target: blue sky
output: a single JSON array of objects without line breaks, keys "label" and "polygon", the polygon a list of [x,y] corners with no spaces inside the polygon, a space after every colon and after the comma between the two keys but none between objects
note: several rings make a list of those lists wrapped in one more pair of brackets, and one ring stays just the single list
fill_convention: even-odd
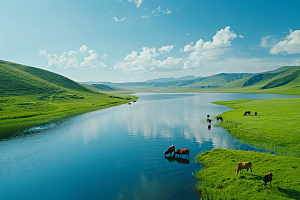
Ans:
[{"label": "blue sky", "polygon": [[141,81],[163,77],[179,77],[188,75],[201,76],[207,76],[222,73],[247,72],[255,73],[272,70],[284,65],[300,65],[300,0],[294,0],[262,0],[240,1],[192,0],[188,1],[180,0],[107,0],[95,1],[89,0],[81,1],[53,0],[49,1],[37,0],[11,0],[1,2],[0,13],[0,59],[40,68],[55,72],[80,82],[89,81],[108,81],[112,82]]}]

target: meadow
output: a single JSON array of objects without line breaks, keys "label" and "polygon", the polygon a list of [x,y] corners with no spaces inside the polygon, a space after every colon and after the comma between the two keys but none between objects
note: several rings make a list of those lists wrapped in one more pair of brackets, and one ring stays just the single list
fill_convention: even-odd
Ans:
[{"label": "meadow", "polygon": [[60,75],[41,69],[0,60],[0,138],[5,138],[24,129],[34,126],[41,125],[74,115],[123,104],[137,99],[138,97],[130,95],[112,95],[101,93],[86,87]]},{"label": "meadow", "polygon": [[[216,200],[221,199],[295,199],[300,199],[300,158],[282,156],[278,156],[266,153],[261,153],[249,151],[215,149],[211,151],[205,151],[196,157],[196,161],[202,164],[206,167],[198,172],[197,171],[196,177],[201,180],[196,187],[202,199],[212,199]],[[246,174],[244,169],[243,173],[237,175],[235,169],[237,168],[238,162],[247,162],[252,161],[252,175],[250,169]],[[271,183],[267,183],[266,189],[263,189],[263,176],[269,172],[273,173],[273,179]]]},{"label": "meadow", "polygon": [[51,94],[29,95],[1,97],[0,100],[0,138],[4,138],[11,135],[11,133],[15,133],[26,128],[34,126],[41,125],[67,117],[100,109],[102,109],[130,102],[137,99],[137,97],[129,95],[114,96],[106,94],[94,93],[59,92],[61,93]]},{"label": "meadow", "polygon": [[[296,98],[282,98],[278,99],[265,99],[253,100],[249,99],[213,102],[213,103],[223,105],[233,109],[221,114],[224,122],[217,124],[224,128],[232,135],[245,143],[252,145],[256,148],[267,150],[270,153],[262,153],[247,151],[217,149],[203,152],[196,157],[196,161],[204,165],[205,168],[196,173],[196,178],[200,180],[197,187],[202,199],[245,199],[249,197],[256,199],[300,199],[300,130],[299,118],[300,116],[300,99]],[[239,162],[252,162],[253,168],[253,173],[251,176],[250,171],[246,174],[236,175],[235,170]],[[269,185],[264,191],[263,186],[263,176],[269,172],[273,174],[272,186]],[[244,115],[245,111],[251,111],[250,115]]]},{"label": "meadow", "polygon": [[[300,125],[299,121],[300,117],[300,98],[280,98],[278,99],[250,100],[250,99],[230,101],[224,101],[214,102],[215,104],[224,105],[233,109],[222,114],[223,119],[223,123],[219,124],[228,132],[235,137],[246,143],[254,144],[256,148],[266,149],[271,152],[275,152],[280,155],[294,156],[299,157],[300,155]],[[244,111],[251,111],[251,115],[244,116]],[[257,111],[257,117],[255,114]]]}]

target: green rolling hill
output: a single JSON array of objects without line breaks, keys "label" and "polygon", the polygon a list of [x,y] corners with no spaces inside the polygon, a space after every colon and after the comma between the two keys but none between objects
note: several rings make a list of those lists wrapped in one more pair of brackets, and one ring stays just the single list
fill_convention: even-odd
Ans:
[{"label": "green rolling hill", "polygon": [[245,92],[268,93],[294,94],[300,94],[300,66],[285,66],[272,71],[256,74],[250,77],[230,82],[219,87],[218,89],[226,91]]},{"label": "green rolling hill", "polygon": [[46,123],[73,115],[130,102],[131,101],[137,99],[137,97],[127,95],[117,96],[101,93],[60,75],[41,69],[9,62],[0,60],[0,138],[5,136],[10,133],[29,127]]}]

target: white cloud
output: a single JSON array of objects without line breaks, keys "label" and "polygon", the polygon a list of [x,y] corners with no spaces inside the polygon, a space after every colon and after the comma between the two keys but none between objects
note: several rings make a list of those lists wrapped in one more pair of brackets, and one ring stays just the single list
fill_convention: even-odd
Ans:
[{"label": "white cloud", "polygon": [[152,13],[154,16],[158,16],[156,15],[161,11],[161,7],[159,6],[154,10],[153,9]]},{"label": "white cloud", "polygon": [[161,53],[168,52],[172,51],[170,50],[176,45],[172,45],[168,46],[164,46],[158,49]]},{"label": "white cloud", "polygon": [[221,30],[217,32],[215,36],[213,36],[213,40],[212,42],[210,41],[205,42],[201,39],[197,41],[195,45],[193,47],[193,42],[192,42],[184,47],[183,51],[187,52],[188,51],[203,51],[208,50],[225,47],[231,46],[231,40],[237,37],[237,35],[232,31],[230,31],[230,26],[228,26],[224,29],[221,29]]},{"label": "white cloud", "polygon": [[82,62],[81,61],[80,66],[85,67],[91,67],[95,68],[102,67],[106,67],[106,65],[102,62],[100,62],[96,59],[98,59],[98,55],[96,51],[94,50],[89,50],[90,56],[84,58],[84,62]]},{"label": "white cloud", "polygon": [[199,61],[195,61],[195,62],[189,60],[185,62],[183,68],[184,69],[190,69],[199,68],[204,66],[204,64]]},{"label": "white cloud", "polygon": [[113,17],[113,20],[116,22],[124,21],[126,18],[126,17],[123,18],[119,20],[118,21],[117,17]]},{"label": "white cloud", "polygon": [[190,33],[186,33],[186,35],[190,35]]},{"label": "white cloud", "polygon": [[148,17],[147,15],[145,15],[141,17],[145,18],[149,18]]},{"label": "white cloud", "polygon": [[[154,71],[170,71],[175,70],[182,69],[184,63],[182,58],[179,58],[169,57],[163,61],[155,59],[159,56],[159,54],[154,46],[153,48],[143,47],[143,50],[138,54],[136,51],[132,51],[132,53],[128,55],[124,58],[125,62],[118,62],[118,63],[114,65],[114,69],[123,69],[125,73],[126,72],[134,72],[138,73]],[[170,46],[166,46],[167,48],[165,49],[170,50],[172,45]]]},{"label": "white cloud", "polygon": [[109,55],[103,54],[102,57],[103,59],[107,59],[105,58]]},{"label": "white cloud", "polygon": [[244,36],[243,35],[239,35],[240,38],[244,38]]},{"label": "white cloud", "polygon": [[128,2],[134,2],[137,6],[137,8],[140,7],[140,6],[142,2],[142,0],[128,0]]},{"label": "white cloud", "polygon": [[182,49],[179,50],[182,52],[191,52],[188,57],[189,60],[194,62],[186,62],[184,69],[203,66],[204,62],[210,62],[220,60],[225,58],[225,54],[230,51],[231,41],[232,40],[238,36],[232,31],[230,31],[230,27],[228,25],[225,29],[221,29],[221,30],[217,32],[215,36],[213,36],[213,41],[207,41],[205,42],[201,39],[197,41],[195,45],[193,45],[193,42],[187,45]]},{"label": "white cloud", "polygon": [[138,79],[142,78],[139,76],[135,76],[132,78],[128,78],[130,79],[125,78],[121,78],[119,81],[119,83],[126,82],[134,82],[138,81]]},{"label": "white cloud", "polygon": [[68,51],[70,52],[66,52],[62,53],[60,57],[58,58],[56,54],[54,55],[48,54],[47,57],[49,61],[48,65],[45,67],[55,67],[67,69],[68,68],[79,68],[79,62],[77,56],[77,52],[73,51]]},{"label": "white cloud", "polygon": [[282,41],[281,41],[273,46],[270,50],[269,53],[272,54],[284,53],[291,54],[300,53],[300,30],[295,30],[294,32],[291,30],[290,29],[290,34]]},{"label": "white cloud", "polygon": [[167,9],[166,11],[162,11],[166,14],[170,14],[171,12],[172,11]]},{"label": "white cloud", "polygon": [[44,50],[40,50],[39,53],[39,55],[44,56],[46,55],[46,51]]},{"label": "white cloud", "polygon": [[189,54],[189,60],[194,61],[214,61],[218,60],[223,59],[227,50],[228,49],[211,49],[213,50],[201,51],[195,51]]},{"label": "white cloud", "polygon": [[86,45],[84,45],[80,48],[80,52],[84,53],[88,48]]}]

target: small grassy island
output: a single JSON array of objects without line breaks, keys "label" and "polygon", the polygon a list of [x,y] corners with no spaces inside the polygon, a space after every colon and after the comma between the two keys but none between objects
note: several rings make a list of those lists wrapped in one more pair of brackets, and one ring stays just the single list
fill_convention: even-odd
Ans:
[{"label": "small grassy island", "polygon": [[137,99],[138,97],[130,95],[122,95],[118,96],[101,93],[86,87],[60,75],[41,69],[17,64],[0,60],[0,72],[1,76],[0,81],[0,138],[6,137],[15,132],[33,126],[45,124],[65,117],[118,105],[130,102]]}]

